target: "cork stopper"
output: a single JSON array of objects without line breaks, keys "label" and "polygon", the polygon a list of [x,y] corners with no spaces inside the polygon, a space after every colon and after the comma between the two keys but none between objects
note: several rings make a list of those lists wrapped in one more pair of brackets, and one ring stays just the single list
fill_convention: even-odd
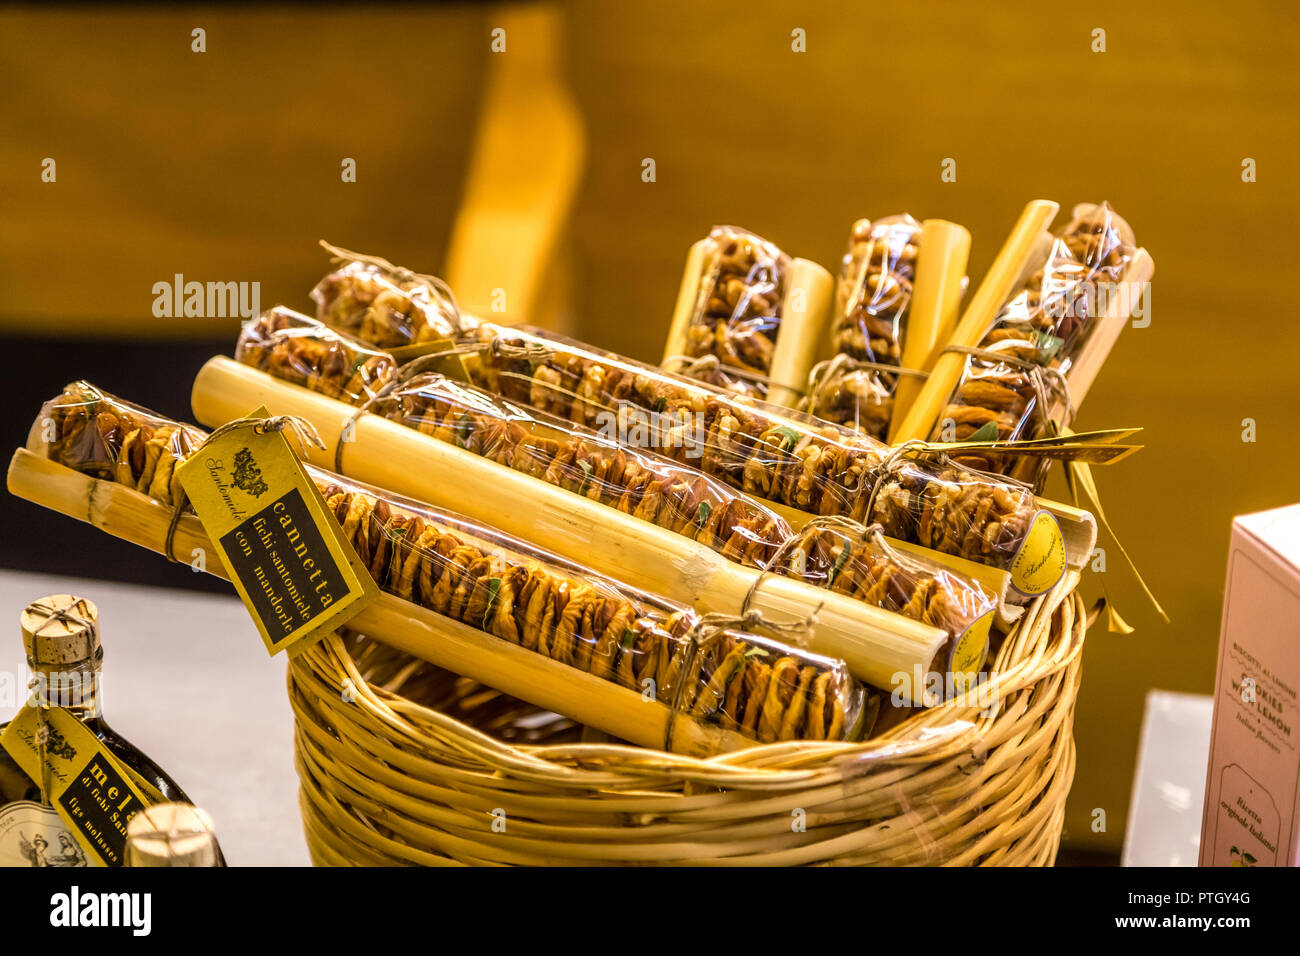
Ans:
[{"label": "cork stopper", "polygon": [[93,602],[66,593],[38,599],[23,611],[20,620],[25,650],[29,665],[34,669],[46,669],[54,667],[74,667],[81,663],[97,659],[101,650],[97,619],[97,609]]},{"label": "cork stopper", "polygon": [[177,803],[162,803],[143,809],[130,818],[127,831],[126,865],[134,867],[212,867],[217,865],[217,853],[212,821],[206,812],[189,804]]}]

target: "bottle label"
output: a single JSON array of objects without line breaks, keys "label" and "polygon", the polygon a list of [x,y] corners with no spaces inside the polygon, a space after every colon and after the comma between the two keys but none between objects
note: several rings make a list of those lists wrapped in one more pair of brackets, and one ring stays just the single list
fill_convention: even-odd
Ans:
[{"label": "bottle label", "polygon": [[1053,515],[1046,511],[1039,511],[1035,515],[1011,566],[1011,586],[1020,593],[1029,596],[1036,596],[1047,592],[1059,581],[1066,568],[1066,554],[1064,540],[1059,524]]},{"label": "bottle label", "polygon": [[[70,712],[61,708],[40,709],[28,706],[18,713],[0,737],[0,745],[30,778],[46,785],[45,796],[72,837],[97,865],[118,866],[123,864],[129,818],[151,802],[133,779],[134,775],[104,747],[95,734]],[[35,849],[34,837],[26,837]]]},{"label": "bottle label", "polygon": [[960,694],[974,687],[979,671],[987,657],[990,630],[994,611],[990,610],[971,623],[959,636],[954,643],[949,662],[949,669],[953,675],[956,692]]},{"label": "bottle label", "polygon": [[53,808],[29,801],[19,801],[0,808],[0,867],[88,867],[101,865],[96,857],[88,853],[78,841],[75,834]]},{"label": "bottle label", "polygon": [[[292,656],[346,622],[378,594],[376,586],[281,431],[263,431],[258,423],[250,421],[219,432],[175,471],[209,539],[255,623],[270,655],[288,648]],[[266,409],[257,409],[249,418],[265,417]]]}]

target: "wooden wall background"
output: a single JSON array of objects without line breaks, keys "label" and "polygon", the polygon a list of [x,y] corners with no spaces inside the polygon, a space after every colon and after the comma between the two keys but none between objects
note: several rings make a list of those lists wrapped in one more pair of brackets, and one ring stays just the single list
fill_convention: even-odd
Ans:
[{"label": "wooden wall background", "polygon": [[[1051,9],[1016,3],[819,4],[650,2],[610,4],[578,0],[564,5],[566,75],[588,129],[587,169],[556,278],[572,323],[586,339],[645,358],[657,357],[687,246],[716,222],[747,225],[799,254],[835,266],[854,218],[906,211],[960,221],[973,231],[972,274],[979,276],[1024,201],[1041,196],[1070,204],[1107,197],[1132,223],[1157,262],[1152,325],[1125,333],[1081,416],[1081,426],[1145,425],[1146,451],[1099,478],[1111,519],[1174,621],[1159,623],[1111,549],[1107,582],[1136,635],[1092,634],[1077,725],[1080,758],[1067,827],[1069,845],[1115,852],[1122,837],[1143,698],[1148,689],[1211,690],[1230,516],[1300,500],[1294,229],[1300,217],[1296,175],[1299,21],[1293,5],[1257,1],[1139,6],[1105,1]],[[490,6],[323,8],[301,5],[269,10],[10,8],[0,11],[0,327],[13,336],[233,337],[235,324],[153,320],[151,284],[180,271],[192,279],[260,279],[264,301],[302,306],[325,261],[312,244],[321,236],[427,270],[443,263],[498,11]],[[340,183],[341,157],[358,158],[358,183]],[[208,53],[189,52],[191,27],[208,29]],[[40,183],[40,160],[57,158],[58,184]],[[1258,183],[1241,182],[1242,158],[1258,161]],[[944,157],[957,160],[957,183],[939,181]],[[1107,53],[1090,52],[1092,29],[1107,30]],[[792,29],[806,30],[807,53],[791,52]],[[26,363],[22,350],[4,348],[7,371]],[[641,182],[643,158],[656,160],[657,182]],[[78,370],[50,369],[51,392]],[[1094,807],[1107,811],[1106,832],[1090,829]],[[1257,442],[1241,441],[1245,418],[1256,421]]]}]

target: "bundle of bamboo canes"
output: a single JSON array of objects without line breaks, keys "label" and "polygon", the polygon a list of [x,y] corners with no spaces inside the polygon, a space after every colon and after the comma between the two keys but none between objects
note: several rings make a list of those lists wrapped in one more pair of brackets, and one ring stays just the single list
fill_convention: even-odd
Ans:
[{"label": "bundle of bamboo canes", "polygon": [[[707,620],[521,542],[456,517],[313,468],[309,473],[384,594],[349,624],[375,638],[646,746],[676,745],[700,753],[778,739],[854,739],[870,728],[874,712],[842,663]],[[57,440],[46,443],[42,428],[33,428],[32,449],[18,449],[9,470],[11,492],[86,521],[114,535],[171,556],[211,553],[198,519],[174,511],[185,504],[174,481],[153,481],[202,445],[204,434],[78,383],[44,408],[38,422],[53,421]],[[548,666],[556,663],[601,681],[595,685]],[[521,657],[500,645],[532,652]],[[204,568],[225,576],[215,563]]]},{"label": "bundle of bamboo canes", "polygon": [[308,448],[309,460],[324,467],[332,466],[341,438],[343,471],[347,476],[474,518],[560,554],[612,573],[634,586],[706,612],[736,613],[743,608],[757,609],[770,621],[804,620],[815,610],[809,646],[819,653],[845,660],[855,676],[885,690],[895,688],[898,674],[911,674],[917,665],[927,674],[956,636],[941,629],[787,577],[772,575],[731,562],[700,543],[369,412],[358,416],[347,405],[220,356],[207,362],[196,378],[192,399],[196,417],[205,424],[226,422],[262,405],[276,415],[292,415],[311,421],[324,440],[325,449]]}]

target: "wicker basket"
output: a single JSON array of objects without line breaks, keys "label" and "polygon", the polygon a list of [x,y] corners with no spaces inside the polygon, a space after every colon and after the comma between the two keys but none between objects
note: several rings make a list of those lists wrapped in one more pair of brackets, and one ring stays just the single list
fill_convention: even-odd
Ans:
[{"label": "wicker basket", "polygon": [[305,832],[316,865],[803,865],[1051,865],[1055,859],[1075,760],[1072,726],[1086,622],[1073,572],[1052,592],[1036,601],[995,652],[996,706],[970,695],[917,714],[866,743],[777,743],[707,760],[592,739],[582,727],[364,639],[331,637],[292,662],[289,676]]}]

